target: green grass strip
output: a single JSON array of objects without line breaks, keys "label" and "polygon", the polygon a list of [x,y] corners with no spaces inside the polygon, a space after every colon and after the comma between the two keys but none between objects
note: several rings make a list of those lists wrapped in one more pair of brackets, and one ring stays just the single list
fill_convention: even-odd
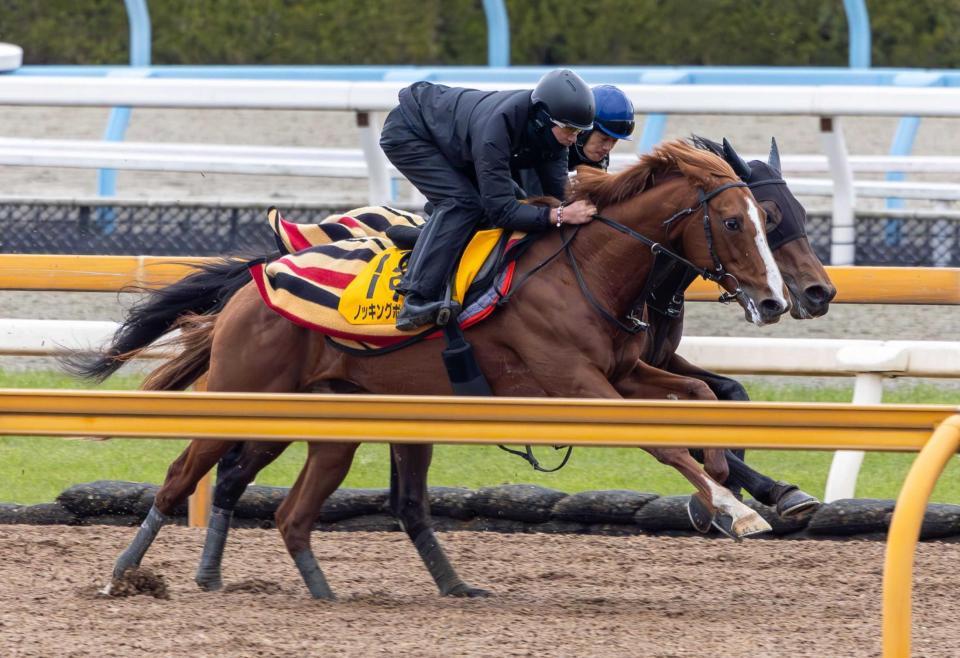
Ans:
[{"label": "green grass strip", "polygon": [[[104,479],[161,482],[168,466],[187,443],[183,441],[157,440],[124,440],[96,441],[33,437],[0,437],[0,501],[27,504],[53,501],[59,492],[72,484]],[[554,474],[536,473],[523,461],[492,446],[441,446],[437,446],[429,480],[432,485],[478,487],[509,483],[532,483],[568,492],[598,489],[629,489],[669,495],[691,493],[691,486],[680,476],[639,449],[619,448],[576,448],[568,466]],[[797,451],[750,451],[747,459],[754,467],[776,479],[793,482],[815,495],[822,496],[832,453]],[[915,454],[867,454],[856,491],[859,497],[895,498]],[[852,397],[852,379],[837,380],[834,386],[777,385],[747,381],[748,390],[754,400],[844,402]],[[387,445],[369,444],[361,446],[344,487],[388,487]],[[258,484],[290,486],[306,458],[306,444],[296,443],[258,477]],[[957,391],[924,384],[900,386],[884,394],[885,403],[957,403]],[[0,388],[81,388],[75,380],[52,372],[0,372]],[[934,501],[960,503],[960,467],[954,462],[949,466],[933,494]],[[102,388],[129,389],[137,387],[138,377],[113,378]],[[548,448],[537,448],[537,456],[546,467],[558,463],[561,454]]]}]

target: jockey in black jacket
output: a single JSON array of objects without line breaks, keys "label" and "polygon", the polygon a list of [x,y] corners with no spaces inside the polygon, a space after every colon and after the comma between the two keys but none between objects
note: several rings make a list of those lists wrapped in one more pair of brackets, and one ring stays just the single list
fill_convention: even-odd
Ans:
[{"label": "jockey in black jacket", "polygon": [[591,220],[597,209],[585,200],[557,209],[520,204],[514,193],[522,171],[533,170],[545,193],[563,200],[567,181],[568,147],[574,144],[578,134],[593,127],[594,108],[593,93],[579,76],[568,70],[556,70],[545,75],[533,90],[489,92],[418,82],[400,91],[399,106],[390,112],[384,124],[380,144],[389,161],[432,203],[433,211],[410,257],[407,271],[397,289],[406,296],[396,324],[400,330],[410,330],[436,321],[444,302],[441,297],[459,256],[476,229],[497,227],[530,232],[542,231],[563,224],[582,224]]},{"label": "jockey in black jacket", "polygon": [[[609,155],[618,140],[629,140],[634,130],[635,121],[633,104],[621,90],[611,85],[602,85],[592,88],[596,110],[593,129],[581,132],[569,150],[568,163],[569,171],[574,172],[578,166],[584,165],[606,171],[609,166]],[[532,171],[523,171],[521,196],[539,196],[546,193]]]}]

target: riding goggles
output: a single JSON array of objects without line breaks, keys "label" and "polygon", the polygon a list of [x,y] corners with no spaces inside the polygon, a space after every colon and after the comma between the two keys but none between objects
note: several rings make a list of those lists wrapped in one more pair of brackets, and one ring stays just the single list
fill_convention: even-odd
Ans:
[{"label": "riding goggles", "polygon": [[635,121],[628,119],[599,119],[595,121],[594,127],[599,129],[604,133],[613,138],[623,140],[629,140],[635,128]]},{"label": "riding goggles", "polygon": [[576,136],[583,132],[592,128],[592,125],[586,129],[551,118],[550,119],[551,123],[558,127],[569,135]]}]

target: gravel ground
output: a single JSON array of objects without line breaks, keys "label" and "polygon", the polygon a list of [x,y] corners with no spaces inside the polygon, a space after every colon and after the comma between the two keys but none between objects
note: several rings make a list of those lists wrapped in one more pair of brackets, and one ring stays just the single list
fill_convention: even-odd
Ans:
[{"label": "gravel ground", "polygon": [[[12,656],[201,655],[285,656],[290,655],[364,656],[383,655],[450,656],[595,656],[854,657],[879,655],[881,586],[884,543],[876,541],[733,541],[698,538],[443,533],[442,539],[465,580],[495,592],[492,598],[471,600],[440,598],[407,538],[400,533],[314,533],[314,550],[340,600],[334,604],[311,601],[275,530],[234,530],[223,565],[227,591],[204,594],[191,580],[203,537],[200,529],[165,528],[143,563],[167,581],[169,597],[98,598],[115,557],[133,536],[133,528],[1,526],[0,531],[0,596],[5,610],[0,623],[1,653]],[[960,655],[960,638],[955,631],[959,545],[927,542],[918,548],[914,589],[913,655],[935,658]]]}]

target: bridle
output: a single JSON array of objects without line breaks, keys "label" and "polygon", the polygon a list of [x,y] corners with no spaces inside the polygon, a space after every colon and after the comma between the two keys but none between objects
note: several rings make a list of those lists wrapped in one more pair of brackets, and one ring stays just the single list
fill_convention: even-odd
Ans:
[{"label": "bridle", "polygon": [[[806,237],[805,226],[790,213],[782,213],[782,218],[780,223],[772,229],[766,232],[767,242],[771,251],[775,250],[787,243],[794,240]],[[747,184],[750,189],[768,185],[782,185],[786,186],[786,181],[781,178],[772,178]]]},{"label": "bridle", "polygon": [[[740,297],[743,291],[736,277],[725,269],[720,261],[715,249],[709,211],[709,201],[730,188],[749,187],[747,183],[737,181],[724,184],[706,193],[702,189],[698,189],[698,201],[696,205],[682,209],[663,222],[663,226],[668,226],[673,222],[703,209],[703,225],[709,252],[714,265],[713,270],[700,267],[683,256],[627,226],[615,220],[596,214],[593,219],[647,245],[655,256],[663,256],[686,268],[691,273],[691,280],[697,276],[720,284],[726,276],[734,280],[735,291],[731,293],[724,290],[718,299],[722,303],[728,303]],[[635,334],[646,329],[647,325],[635,315],[636,309],[644,304],[649,291],[646,287],[628,317],[632,324],[626,324],[607,311],[596,299],[590,291],[572,251],[571,240],[564,240],[564,248],[581,290],[585,297],[604,318],[629,333]],[[574,235],[579,231],[580,225],[574,229]]]}]

